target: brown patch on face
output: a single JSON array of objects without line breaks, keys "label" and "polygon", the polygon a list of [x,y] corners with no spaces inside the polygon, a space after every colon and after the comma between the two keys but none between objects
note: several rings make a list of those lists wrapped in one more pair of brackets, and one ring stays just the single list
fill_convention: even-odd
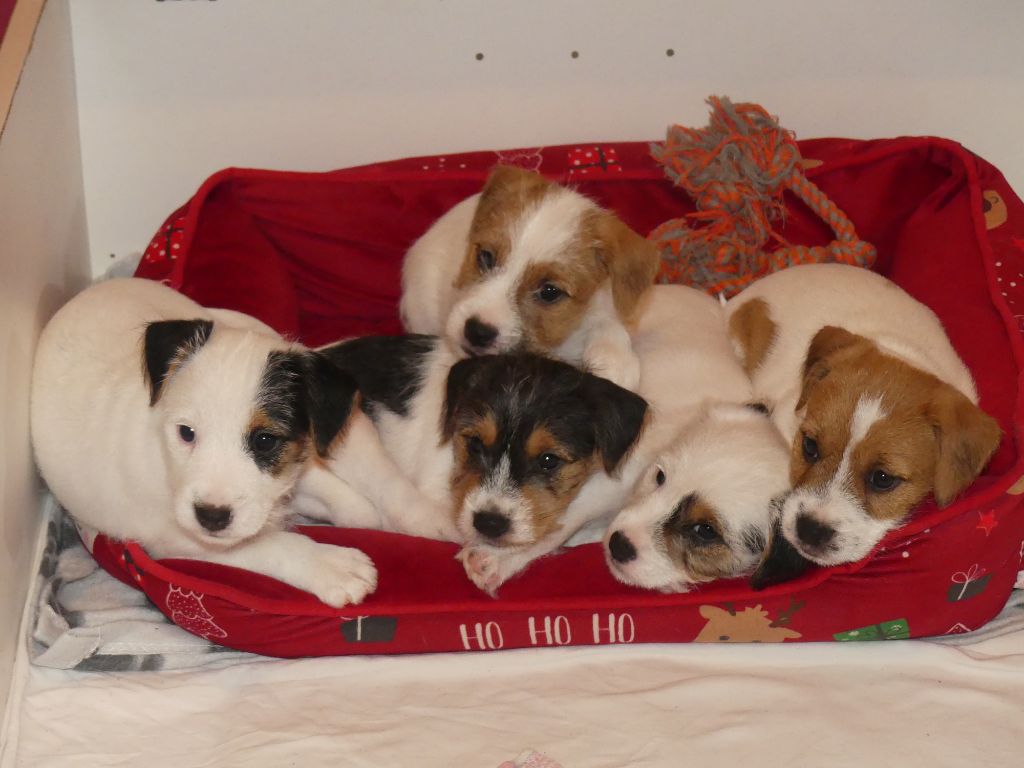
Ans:
[{"label": "brown patch on face", "polygon": [[757,298],[742,305],[729,319],[729,333],[742,350],[742,360],[745,372],[749,375],[759,367],[767,355],[775,341],[777,333],[777,326],[771,318],[770,308],[765,300]]},{"label": "brown patch on face", "polygon": [[[607,276],[599,262],[587,253],[581,239],[566,253],[563,261],[532,264],[525,270],[517,290],[517,302],[522,320],[524,346],[541,352],[557,347],[578,327],[593,295]],[[553,285],[565,293],[560,299],[550,304],[543,303],[537,295],[545,284]]]},{"label": "brown patch on face", "polygon": [[[262,408],[255,408],[245,431],[246,440],[258,433],[267,433],[281,439],[280,445],[273,451],[265,454],[255,452],[250,445],[249,450],[258,466],[273,476],[278,477],[290,469],[304,464],[309,457],[310,440],[305,433],[295,439],[287,439],[287,427],[277,422]],[[317,460],[322,461],[319,456],[314,456]]]},{"label": "brown patch on face", "polygon": [[483,480],[482,467],[478,460],[473,456],[472,442],[477,439],[485,449],[491,448],[497,439],[498,427],[492,413],[486,413],[476,419],[462,423],[460,432],[453,442],[454,456],[453,473],[450,481],[453,503],[452,507],[453,515],[457,516],[462,508],[466,496],[481,485]]},{"label": "brown patch on face", "polygon": [[[951,386],[937,378],[879,350],[872,341],[841,329],[827,328],[818,333],[810,347],[798,411],[802,410],[802,425],[793,442],[791,458],[791,481],[794,489],[826,487],[834,478],[851,438],[851,423],[859,401],[878,398],[885,415],[874,423],[851,452],[847,488],[868,515],[879,520],[898,521],[905,516],[931,491],[939,506],[945,506],[977,477],[998,445],[1000,433],[997,423]],[[870,487],[872,474],[879,471],[898,480],[889,491]],[[810,461],[804,451],[804,436],[816,442],[819,459]]]},{"label": "brown patch on face", "polygon": [[982,191],[982,205],[986,228],[990,230],[995,228],[1006,222],[1008,215],[1005,202],[1000,194],[995,190],[989,190]]},{"label": "brown patch on face", "polygon": [[592,456],[569,461],[571,455],[560,441],[543,426],[537,426],[528,438],[525,446],[526,460],[532,467],[543,454],[552,454],[564,460],[558,468],[545,475],[542,481],[529,478],[520,491],[529,504],[535,539],[539,539],[558,528],[565,511],[582,486],[594,471],[597,459]]},{"label": "brown patch on face", "polygon": [[[731,549],[722,536],[724,530],[714,507],[697,495],[692,495],[685,500],[677,511],[665,522],[662,532],[668,557],[675,563],[679,564],[693,582],[705,582],[737,575],[736,562]],[[698,526],[710,526],[719,536],[711,541],[704,541],[698,534]]]},{"label": "brown patch on face", "polygon": [[482,249],[488,251],[493,255],[496,269],[506,262],[511,245],[509,234],[511,227],[526,208],[539,202],[553,185],[538,173],[511,166],[496,166],[489,175],[481,194],[471,226],[466,251],[458,274],[454,282],[456,288],[461,289],[479,281],[487,273],[481,271],[478,261],[478,252]]}]

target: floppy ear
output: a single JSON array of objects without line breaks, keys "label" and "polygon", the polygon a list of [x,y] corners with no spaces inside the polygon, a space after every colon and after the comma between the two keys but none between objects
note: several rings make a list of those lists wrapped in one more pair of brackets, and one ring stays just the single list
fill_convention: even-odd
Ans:
[{"label": "floppy ear", "polygon": [[208,320],[194,319],[151,322],[146,327],[143,344],[144,375],[148,382],[150,390],[150,406],[158,401],[164,382],[192,355],[206,343],[212,331],[213,322]]},{"label": "floppy ear", "polygon": [[597,234],[600,257],[610,276],[614,303],[619,316],[628,320],[634,315],[645,292],[653,285],[660,263],[658,251],[654,244],[634,231],[609,212],[601,212],[597,224]]},{"label": "floppy ear", "polygon": [[584,372],[585,379],[582,394],[592,409],[596,450],[600,454],[606,472],[612,473],[637,440],[644,426],[649,405],[642,397],[603,378]]},{"label": "floppy ear", "polygon": [[814,385],[826,378],[831,371],[830,359],[840,351],[851,348],[865,339],[842,328],[833,326],[825,326],[819,330],[811,340],[803,367],[803,383],[800,397],[796,407],[797,412],[803,408]]},{"label": "floppy ear", "polygon": [[469,394],[475,387],[480,377],[479,373],[490,358],[486,357],[474,358],[470,357],[459,361],[450,368],[446,384],[446,393],[441,416],[441,426],[442,444],[452,439],[457,427],[460,408],[465,402]]},{"label": "floppy ear", "polygon": [[801,575],[812,563],[801,555],[783,535],[778,520],[771,529],[768,545],[758,566],[750,579],[751,589],[758,590],[793,579]]},{"label": "floppy ear", "polygon": [[933,489],[934,498],[939,507],[946,507],[961,492],[975,480],[999,445],[1002,434],[997,422],[952,386],[941,382],[928,408],[928,416],[935,431],[937,443],[937,456]]},{"label": "floppy ear", "polygon": [[303,377],[305,401],[312,436],[317,455],[326,457],[332,444],[343,431],[357,402],[358,388],[355,378],[321,353],[311,351],[303,355]]}]

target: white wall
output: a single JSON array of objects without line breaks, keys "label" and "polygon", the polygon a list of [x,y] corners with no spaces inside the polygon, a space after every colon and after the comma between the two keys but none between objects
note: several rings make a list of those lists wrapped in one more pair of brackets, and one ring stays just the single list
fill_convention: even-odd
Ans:
[{"label": "white wall", "polygon": [[999,166],[1024,194],[1024,3],[1014,0],[971,3],[960,0],[859,0],[851,2],[706,0],[288,0],[72,0],[84,165],[94,269],[103,269],[111,255],[141,250],[164,216],[186,199],[209,172],[230,165],[319,170],[408,155],[580,141],[660,138],[669,123],[705,124],[704,96],[712,93],[761,102],[803,137],[838,135],[866,138],[931,133],[957,139]]},{"label": "white wall", "polygon": [[0,712],[4,705],[26,589],[31,575],[31,563],[40,516],[37,480],[30,453],[28,426],[29,383],[33,350],[41,327],[58,306],[87,281],[88,257],[70,37],[70,17],[67,0],[49,0],[44,10],[0,142],[0,504]]}]

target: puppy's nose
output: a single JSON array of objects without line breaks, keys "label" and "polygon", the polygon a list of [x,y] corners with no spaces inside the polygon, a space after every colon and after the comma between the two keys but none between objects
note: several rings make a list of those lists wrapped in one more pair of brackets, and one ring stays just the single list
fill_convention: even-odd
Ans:
[{"label": "puppy's nose", "polygon": [[620,531],[614,531],[609,539],[608,546],[609,551],[612,557],[616,562],[625,563],[632,561],[637,557],[637,552],[635,547],[629,539]]},{"label": "puppy's nose", "polygon": [[496,511],[492,510],[474,512],[473,525],[478,532],[487,537],[493,539],[499,538],[508,532],[511,526],[511,522],[507,516]]},{"label": "puppy's nose", "polygon": [[232,511],[231,507],[196,503],[194,507],[196,517],[201,526],[209,531],[214,532],[225,529],[231,523]]},{"label": "puppy's nose", "polygon": [[819,521],[809,514],[800,514],[796,520],[796,533],[801,542],[814,549],[820,549],[829,545],[836,533],[835,529],[830,526]]},{"label": "puppy's nose", "polygon": [[494,342],[498,335],[498,329],[493,326],[483,322],[474,315],[466,321],[464,328],[464,336],[469,345],[475,349],[484,350],[490,347]]}]

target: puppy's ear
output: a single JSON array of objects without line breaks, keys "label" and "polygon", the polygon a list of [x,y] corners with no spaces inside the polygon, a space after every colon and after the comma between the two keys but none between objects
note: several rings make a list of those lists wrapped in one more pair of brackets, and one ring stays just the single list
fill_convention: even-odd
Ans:
[{"label": "puppy's ear", "polygon": [[213,322],[208,320],[196,319],[192,320],[174,320],[148,323],[144,334],[143,349],[144,375],[149,385],[151,407],[158,401],[165,381],[207,342],[213,328]]},{"label": "puppy's ear", "polygon": [[441,427],[442,443],[451,440],[458,426],[460,410],[476,386],[481,376],[481,371],[488,363],[491,358],[487,357],[462,359],[450,368],[446,384],[446,394],[441,416]]},{"label": "puppy's ear", "polygon": [[322,457],[328,456],[331,446],[343,432],[353,409],[357,405],[358,386],[355,378],[321,353],[310,351],[302,355],[304,395],[311,433],[317,454]]},{"label": "puppy's ear", "polygon": [[610,276],[614,303],[619,316],[628,321],[634,316],[645,292],[653,285],[660,263],[658,251],[654,244],[631,229],[611,213],[602,211],[596,221],[596,235],[599,251],[599,256]]},{"label": "puppy's ear", "polygon": [[804,558],[782,534],[780,526],[776,521],[771,531],[768,544],[760,562],[750,579],[751,589],[758,590],[796,578],[804,573],[812,563]]},{"label": "puppy's ear", "polygon": [[933,488],[933,494],[938,507],[946,507],[960,493],[975,480],[999,445],[1002,434],[997,422],[956,389],[946,383],[940,383],[928,407],[928,417],[935,431],[937,443],[937,456]]},{"label": "puppy's ear", "polygon": [[800,397],[796,407],[798,411],[804,407],[811,391],[816,384],[828,377],[831,371],[832,361],[837,354],[863,343],[868,343],[864,337],[851,333],[843,328],[832,326],[825,326],[819,330],[811,340],[803,367],[803,384]]},{"label": "puppy's ear", "polygon": [[601,457],[606,472],[612,473],[640,436],[648,410],[648,404],[642,397],[603,378],[584,373],[585,379],[581,394],[592,410],[596,448]]}]

